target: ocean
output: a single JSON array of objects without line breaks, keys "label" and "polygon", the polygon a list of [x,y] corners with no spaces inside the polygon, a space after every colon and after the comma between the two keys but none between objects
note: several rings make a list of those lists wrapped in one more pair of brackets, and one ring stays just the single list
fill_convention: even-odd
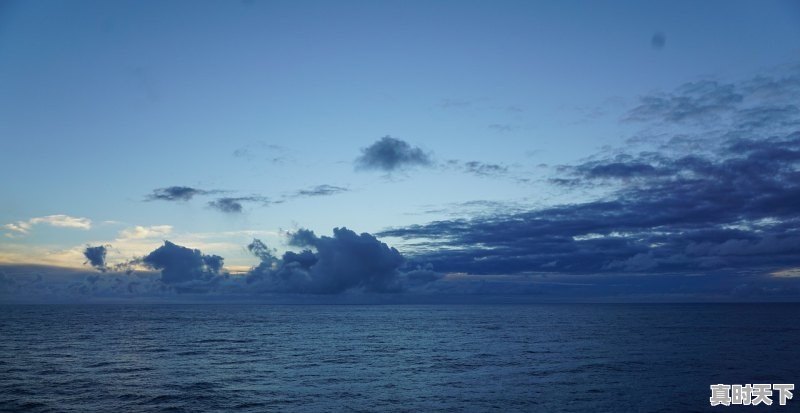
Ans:
[{"label": "ocean", "polygon": [[16,412],[343,412],[516,412],[800,411],[800,394],[781,408],[775,393],[773,406],[710,407],[710,384],[798,383],[800,374],[800,328],[797,323],[800,304],[565,304],[515,305],[212,305],[0,305],[0,410]]}]

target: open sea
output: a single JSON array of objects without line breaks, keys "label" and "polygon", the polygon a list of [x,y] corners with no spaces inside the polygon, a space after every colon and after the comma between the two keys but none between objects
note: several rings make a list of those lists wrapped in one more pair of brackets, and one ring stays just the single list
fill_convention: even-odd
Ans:
[{"label": "open sea", "polygon": [[709,407],[710,384],[800,383],[800,304],[616,304],[324,306],[318,305],[214,305],[0,305],[0,410],[14,412],[370,412],[375,411],[398,412],[571,412],[800,411],[800,389],[785,407],[778,406],[776,391],[773,406]]}]

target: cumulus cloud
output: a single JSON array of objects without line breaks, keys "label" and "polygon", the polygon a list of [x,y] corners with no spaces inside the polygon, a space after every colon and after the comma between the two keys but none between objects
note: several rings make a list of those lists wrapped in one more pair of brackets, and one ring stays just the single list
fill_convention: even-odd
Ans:
[{"label": "cumulus cloud", "polygon": [[202,292],[210,290],[219,280],[222,275],[223,258],[216,255],[207,255],[196,249],[192,249],[177,245],[169,241],[165,241],[163,245],[141,259],[141,263],[150,268],[161,271],[161,282],[173,286],[180,291]]},{"label": "cumulus cloud", "polygon": [[86,230],[91,229],[92,222],[89,218],[74,217],[62,214],[32,218],[26,221],[19,221],[7,224],[2,227],[10,232],[6,235],[25,235],[29,233],[34,225],[46,225],[63,228],[74,228]]},{"label": "cumulus cloud", "polygon": [[194,197],[200,195],[207,195],[221,192],[217,190],[206,190],[184,186],[169,186],[171,187],[158,188],[152,191],[153,192],[146,197],[147,200],[180,201],[189,201]]},{"label": "cumulus cloud", "polygon": [[301,229],[290,235],[289,244],[304,249],[299,253],[287,251],[280,259],[259,240],[255,240],[247,248],[260,259],[262,263],[250,270],[247,282],[261,291],[321,294],[334,294],[352,290],[381,293],[402,291],[405,283],[425,283],[437,279],[437,274],[432,271],[414,273],[410,276],[401,270],[405,260],[400,252],[367,233],[358,234],[346,228],[334,228],[332,237],[318,236],[309,230]]},{"label": "cumulus cloud", "polygon": [[[380,293],[419,291],[441,279],[442,275],[428,266],[419,265],[406,270],[402,254],[368,234],[358,234],[344,228],[336,228],[332,237],[319,237],[311,231],[302,229],[290,234],[287,241],[290,246],[302,248],[299,252],[287,251],[278,258],[277,252],[256,239],[246,248],[261,261],[245,275],[231,275],[224,270],[222,257],[166,241],[161,246],[139,258],[115,265],[109,265],[105,258],[111,245],[88,246],[82,250],[88,264],[104,273],[94,274],[60,267],[22,266],[0,266],[0,301],[85,301],[114,299],[155,298],[181,301],[185,296],[191,299],[236,300],[287,300],[279,297],[308,297],[299,300],[312,300],[321,296],[331,297],[343,292]],[[8,276],[2,271],[10,269],[12,275]]]},{"label": "cumulus cloud", "polygon": [[411,146],[408,142],[388,136],[384,136],[373,144],[363,149],[361,156],[356,159],[355,164],[357,169],[371,170],[381,170],[386,172],[390,172],[406,168],[421,166],[428,166],[432,165],[432,161],[429,155],[420,148]]},{"label": "cumulus cloud", "polygon": [[[432,291],[444,294],[539,294],[549,297],[651,294],[727,294],[732,297],[767,296],[797,298],[800,262],[800,169],[800,110],[800,73],[790,73],[784,76],[761,76],[742,82],[703,81],[686,84],[672,91],[644,96],[626,116],[629,121],[648,122],[648,127],[666,126],[669,131],[647,143],[647,150],[634,149],[633,145],[613,151],[605,151],[578,163],[558,167],[552,183],[582,190],[602,186],[607,191],[602,198],[577,203],[539,207],[480,204],[480,213],[462,208],[457,218],[387,229],[373,236],[337,227],[331,236],[321,236],[301,228],[288,237],[288,246],[297,250],[279,254],[257,239],[247,247],[261,262],[242,277],[229,276],[222,270],[222,258],[168,242],[137,262],[160,272],[145,281],[94,274],[68,288],[78,291],[109,291],[129,295],[132,291],[211,292],[234,291],[240,294],[275,296],[302,293],[331,296],[338,293]],[[387,136],[364,150],[356,165],[390,172],[408,166],[432,164],[428,155],[404,142]],[[0,275],[0,289],[10,296],[20,291],[54,291],[54,287],[36,278],[5,277]],[[502,164],[457,161],[448,167],[475,174],[504,172]],[[25,234],[35,223],[74,222],[65,219],[37,219],[5,225],[8,231]],[[331,195],[337,187],[322,185],[283,197]],[[97,268],[105,266],[100,249],[83,251],[87,260]],[[397,237],[407,246],[403,254],[375,237]],[[131,238],[157,231],[133,229]]]},{"label": "cumulus cloud", "polygon": [[86,258],[88,263],[93,267],[102,272],[105,272],[107,269],[106,263],[107,247],[103,245],[98,246],[88,246],[85,248],[83,253]]}]

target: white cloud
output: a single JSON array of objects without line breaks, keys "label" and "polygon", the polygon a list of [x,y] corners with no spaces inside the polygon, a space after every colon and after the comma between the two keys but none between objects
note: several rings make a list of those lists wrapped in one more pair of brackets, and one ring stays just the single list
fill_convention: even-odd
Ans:
[{"label": "white cloud", "polygon": [[770,273],[773,277],[783,277],[787,278],[800,277],[800,268],[791,268],[783,270]]},{"label": "white cloud", "polygon": [[173,227],[169,225],[156,225],[154,226],[137,226],[120,231],[118,236],[120,240],[145,239],[152,238],[160,238],[169,235],[172,231]]},{"label": "white cloud", "polygon": [[87,218],[72,217],[67,215],[51,215],[43,217],[33,218],[28,221],[32,224],[38,224],[42,223],[57,227],[62,227],[86,229],[91,229],[91,220]]},{"label": "white cloud", "polygon": [[55,227],[84,229],[85,230],[91,229],[92,222],[89,218],[75,217],[62,214],[52,215],[32,218],[26,221],[19,221],[3,225],[3,228],[11,232],[5,235],[11,237],[15,235],[28,235],[34,225],[43,224]]},{"label": "white cloud", "polygon": [[[29,232],[31,225],[30,223],[22,221],[18,221],[20,222],[7,224],[3,226],[4,229],[21,234],[26,234]],[[12,236],[14,235],[8,232],[7,236]]]}]

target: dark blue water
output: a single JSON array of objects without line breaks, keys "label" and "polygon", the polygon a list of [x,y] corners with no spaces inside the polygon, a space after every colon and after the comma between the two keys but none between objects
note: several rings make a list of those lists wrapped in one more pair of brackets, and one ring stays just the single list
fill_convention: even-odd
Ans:
[{"label": "dark blue water", "polygon": [[[799,305],[761,304],[739,305],[588,305],[370,306],[168,305],[0,306],[0,411],[99,411],[231,411],[235,412],[350,411],[499,411],[584,412],[733,411],[737,409],[709,406],[709,384],[796,383],[800,380],[800,349]],[[800,411],[800,394],[785,407],[747,407],[746,411]]]}]

